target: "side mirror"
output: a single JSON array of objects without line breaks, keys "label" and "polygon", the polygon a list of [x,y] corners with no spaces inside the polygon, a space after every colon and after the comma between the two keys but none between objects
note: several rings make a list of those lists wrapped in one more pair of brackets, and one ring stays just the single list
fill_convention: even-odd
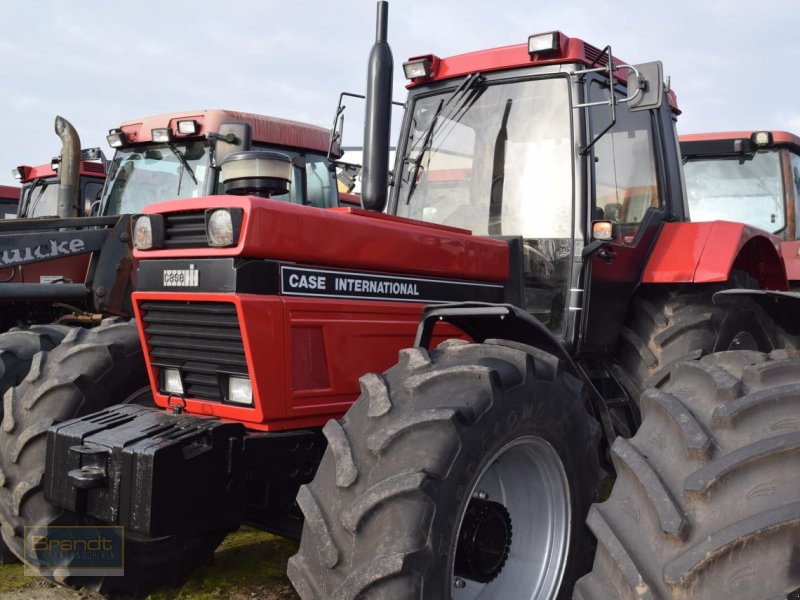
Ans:
[{"label": "side mirror", "polygon": [[664,93],[663,67],[661,61],[657,61],[633,66],[628,77],[628,106],[631,111],[639,111],[660,108],[663,101]]},{"label": "side mirror", "polygon": [[252,130],[250,124],[237,122],[227,122],[221,124],[219,129],[215,152],[216,164],[220,165],[227,155],[235,152],[248,151],[252,149]]},{"label": "side mirror", "polygon": [[592,222],[592,240],[599,242],[610,242],[618,240],[620,236],[620,231],[618,223],[612,220],[598,220]]}]

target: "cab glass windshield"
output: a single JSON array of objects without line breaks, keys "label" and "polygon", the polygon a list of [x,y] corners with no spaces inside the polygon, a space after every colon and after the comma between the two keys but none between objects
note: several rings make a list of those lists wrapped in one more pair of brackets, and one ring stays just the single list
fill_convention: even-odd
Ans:
[{"label": "cab glass windshield", "polygon": [[126,214],[140,212],[144,206],[156,202],[181,198],[204,196],[205,180],[208,172],[209,150],[206,140],[167,144],[154,144],[142,147],[125,148],[118,150],[110,167],[108,176],[109,186],[107,190],[106,214]]},{"label": "cab glass windshield", "polygon": [[573,155],[569,86],[567,76],[546,79],[491,82],[467,79],[457,87],[438,94],[421,96],[414,104],[403,157],[398,169],[396,215],[467,229],[478,235],[522,236],[526,281],[526,307],[555,333],[561,331],[572,249]]},{"label": "cab glass windshield", "polygon": [[37,180],[23,186],[20,204],[22,206],[23,216],[27,218],[53,216],[57,216],[58,186],[58,182],[56,178],[49,180]]},{"label": "cab glass windshield", "polygon": [[745,223],[773,233],[781,231],[785,226],[783,203],[783,192],[779,152],[766,150],[747,157],[719,157],[690,159],[684,165],[684,175],[686,183],[690,220],[697,221],[725,220]]}]

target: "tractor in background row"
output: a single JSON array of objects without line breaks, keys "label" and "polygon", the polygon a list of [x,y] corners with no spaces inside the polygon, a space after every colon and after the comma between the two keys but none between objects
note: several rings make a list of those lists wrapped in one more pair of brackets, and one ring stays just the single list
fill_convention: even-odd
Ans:
[{"label": "tractor in background row", "polygon": [[[12,174],[21,184],[20,200],[16,214],[17,218],[57,217],[59,178],[58,170],[61,160],[60,156],[53,158],[50,163],[37,166],[21,165],[12,170]],[[81,149],[79,168],[78,199],[77,217],[91,216],[92,207],[100,200],[106,174],[107,161],[101,148]]]},{"label": "tractor in background row", "polygon": [[[149,206],[131,219],[138,287],[132,298],[155,409],[121,404],[81,415],[78,408],[132,393],[118,372],[66,363],[75,349],[69,342],[41,355],[39,374],[16,387],[0,445],[15,451],[0,454],[2,536],[13,550],[64,584],[132,593],[175,580],[209,560],[224,535],[244,522],[290,536],[302,529],[301,551],[288,562],[289,577],[302,598],[566,598],[600,598],[671,597],[718,598],[720,591],[743,598],[785,595],[797,587],[798,480],[778,475],[796,471],[798,360],[789,349],[794,338],[773,320],[770,303],[790,302],[777,236],[737,222],[688,223],[675,124],[678,103],[664,87],[660,63],[632,66],[579,39],[553,32],[530,36],[527,43],[452,57],[418,56],[404,64],[409,94],[390,194],[387,200],[392,61],[387,42],[387,3],[381,2],[368,84],[362,206],[327,209],[274,201],[289,187],[291,156],[239,154],[227,189],[257,194],[188,198]],[[124,577],[91,575],[50,563],[25,544],[25,525],[121,525],[126,531]],[[73,381],[55,403],[42,381]],[[190,221],[195,229],[179,246],[168,232]],[[602,500],[612,468],[618,478],[607,502]]]},{"label": "tractor in background row", "polygon": [[690,218],[697,221],[722,219],[741,222],[772,233],[782,239],[781,248],[790,288],[800,287],[800,149],[800,138],[786,131],[735,131],[682,135],[679,139],[684,162],[684,170]]}]

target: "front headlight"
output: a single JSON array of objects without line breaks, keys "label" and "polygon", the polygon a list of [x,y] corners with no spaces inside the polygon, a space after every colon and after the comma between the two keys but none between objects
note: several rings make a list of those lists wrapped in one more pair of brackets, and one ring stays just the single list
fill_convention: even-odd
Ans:
[{"label": "front headlight", "polygon": [[148,215],[141,215],[135,218],[133,232],[133,240],[134,246],[138,249],[145,250],[153,248],[153,231],[150,216]]},{"label": "front headlight", "polygon": [[184,390],[179,369],[164,369],[163,374],[163,388],[165,392],[183,395],[184,394]]},{"label": "front headlight", "polygon": [[230,376],[228,382],[228,401],[232,403],[241,404],[252,405],[253,401],[253,398],[251,382],[249,378],[236,377]]},{"label": "front headlight", "polygon": [[206,229],[208,244],[213,247],[227,247],[236,245],[243,218],[243,211],[239,208],[217,208],[215,209],[207,209],[205,215]]}]

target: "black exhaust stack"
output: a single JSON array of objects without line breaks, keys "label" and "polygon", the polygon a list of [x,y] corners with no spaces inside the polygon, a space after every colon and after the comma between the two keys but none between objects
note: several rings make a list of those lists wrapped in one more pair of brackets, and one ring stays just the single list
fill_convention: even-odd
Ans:
[{"label": "black exhaust stack", "polygon": [[362,194],[362,206],[367,210],[382,211],[386,205],[388,182],[391,123],[393,60],[391,50],[387,42],[388,10],[388,1],[378,1],[376,39],[369,56],[368,64],[363,152]]},{"label": "black exhaust stack", "polygon": [[62,141],[62,149],[59,167],[59,178],[57,204],[57,216],[63,218],[78,216],[79,190],[81,151],[81,143],[77,131],[66,119],[56,115],[55,122],[55,132]]}]

